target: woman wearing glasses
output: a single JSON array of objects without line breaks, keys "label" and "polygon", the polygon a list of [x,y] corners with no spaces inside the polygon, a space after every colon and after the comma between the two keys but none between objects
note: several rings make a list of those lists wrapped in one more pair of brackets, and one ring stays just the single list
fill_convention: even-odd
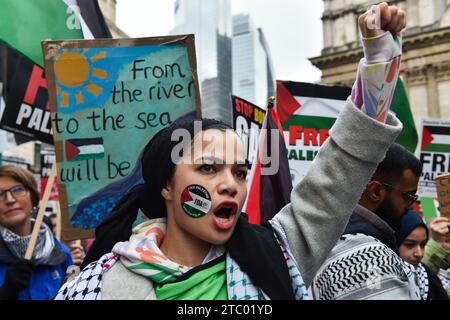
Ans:
[{"label": "woman wearing glasses", "polygon": [[72,263],[70,251],[56,239],[48,226],[44,223],[42,224],[31,261],[23,260],[30,240],[34,222],[32,215],[35,211],[39,202],[39,195],[36,182],[32,174],[23,168],[8,165],[0,167],[0,299],[19,300],[45,300],[52,299],[56,294],[63,281],[67,269]]}]

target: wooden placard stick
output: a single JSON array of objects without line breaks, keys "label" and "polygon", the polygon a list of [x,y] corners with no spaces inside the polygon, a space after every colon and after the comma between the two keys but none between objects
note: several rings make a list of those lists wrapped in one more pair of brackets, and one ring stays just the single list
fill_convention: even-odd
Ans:
[{"label": "wooden placard stick", "polygon": [[53,184],[55,178],[57,173],[56,166],[56,161],[53,164],[44,193],[36,219],[29,244],[24,258],[27,260],[31,260],[32,256],[40,229],[45,211],[51,192]]},{"label": "wooden placard stick", "polygon": [[61,234],[62,226],[61,213],[59,200],[57,201],[56,202],[56,237],[58,241],[61,241]]}]

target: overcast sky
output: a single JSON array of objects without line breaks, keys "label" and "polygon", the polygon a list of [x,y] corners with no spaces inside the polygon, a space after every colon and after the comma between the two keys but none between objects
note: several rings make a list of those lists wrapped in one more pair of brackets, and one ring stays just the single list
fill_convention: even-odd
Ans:
[{"label": "overcast sky", "polygon": [[[316,82],[320,80],[320,71],[309,62],[308,58],[320,55],[323,44],[321,16],[323,9],[323,0],[232,0],[232,14],[243,13],[250,14],[256,27],[261,27],[267,39],[271,53],[277,79],[310,82]],[[174,27],[174,0],[117,0],[116,15],[116,24],[131,37],[164,36]]]}]

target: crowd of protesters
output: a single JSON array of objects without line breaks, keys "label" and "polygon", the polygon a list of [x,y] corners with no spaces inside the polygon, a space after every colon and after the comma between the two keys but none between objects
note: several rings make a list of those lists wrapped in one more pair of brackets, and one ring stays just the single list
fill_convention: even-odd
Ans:
[{"label": "crowd of protesters", "polygon": [[[247,195],[245,154],[242,142],[230,127],[218,120],[202,119],[202,134],[196,133],[193,119],[176,121],[156,134],[145,146],[141,160],[143,183],[135,187],[121,199],[108,217],[97,226],[95,240],[62,244],[51,231],[55,222],[42,223],[31,259],[24,259],[35,221],[34,216],[39,205],[39,195],[33,174],[24,169],[12,166],[0,166],[0,299],[25,300],[192,299],[224,300],[305,299],[364,299],[449,300],[450,264],[449,219],[442,217],[434,218],[428,226],[412,208],[417,199],[417,187],[422,168],[420,161],[411,153],[394,142],[402,127],[397,118],[388,112],[395,82],[401,53],[400,32],[405,28],[406,14],[396,7],[383,3],[364,14],[358,20],[363,39],[364,57],[359,64],[357,78],[351,95],[306,175],[291,193],[291,201],[265,225],[250,224],[242,209]],[[191,188],[202,191],[209,204],[196,218],[182,203]],[[170,159],[177,142],[172,140],[171,135],[178,130],[187,130],[192,136],[178,163]],[[378,93],[385,103],[378,105],[366,99],[372,88],[381,88]],[[133,224],[140,210],[150,219],[133,228]],[[368,27],[374,25],[374,11],[380,14],[380,28]],[[238,147],[229,155],[224,140]],[[72,265],[81,267],[81,272],[71,276]],[[208,148],[197,148],[193,145],[205,146],[208,142]],[[226,157],[217,159],[218,153]]]}]

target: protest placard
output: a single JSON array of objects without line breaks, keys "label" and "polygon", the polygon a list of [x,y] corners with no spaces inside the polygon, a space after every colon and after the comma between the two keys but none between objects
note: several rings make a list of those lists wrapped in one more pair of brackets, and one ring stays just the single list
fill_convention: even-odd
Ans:
[{"label": "protest placard", "polygon": [[[48,181],[52,166],[55,161],[55,154],[53,150],[42,149],[41,152],[41,163],[40,186],[40,193],[42,198]],[[55,181],[50,194],[49,201],[59,201],[57,186],[57,181]]]},{"label": "protest placard", "polygon": [[142,181],[139,155],[152,136],[178,118],[200,116],[200,106],[193,35],[183,35],[153,38],[56,41],[43,41],[43,47],[51,110],[53,135],[58,166],[59,193],[63,225],[63,238],[69,240],[92,237],[94,228],[107,216],[119,200],[134,186]]},{"label": "protest placard", "polygon": [[236,132],[240,137],[244,143],[244,146],[247,153],[247,159],[250,166],[256,159],[257,151],[258,149],[259,135],[264,119],[266,112],[265,110],[257,106],[246,100],[233,95],[231,96],[232,102],[233,125]]},{"label": "protest placard", "polygon": [[442,175],[438,176],[435,178],[437,194],[439,205],[439,209],[441,217],[442,216],[444,216],[450,219],[450,174],[445,174],[447,175]]},{"label": "protest placard", "polygon": [[346,87],[320,85],[316,84],[287,81],[277,81],[277,110],[283,129],[285,138],[292,181],[293,186],[298,184],[305,175],[312,161],[322,145],[328,137],[329,130],[335,122],[338,115],[345,105],[345,101],[350,94],[352,88]]},{"label": "protest placard", "polygon": [[437,194],[435,178],[439,176],[450,172],[450,120],[426,118],[422,120],[421,135],[421,140],[419,152],[419,158],[423,166],[422,173],[419,180],[418,189],[422,211],[426,220],[429,220],[439,215],[437,206],[439,206]]}]

